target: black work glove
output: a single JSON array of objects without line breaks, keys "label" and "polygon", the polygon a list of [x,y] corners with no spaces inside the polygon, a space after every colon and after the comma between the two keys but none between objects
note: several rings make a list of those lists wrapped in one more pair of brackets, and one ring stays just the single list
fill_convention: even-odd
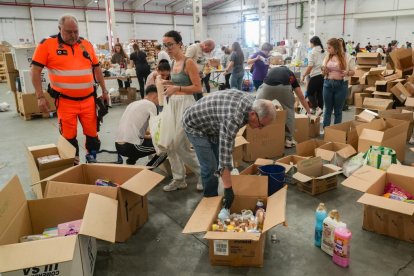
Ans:
[{"label": "black work glove", "polygon": [[223,207],[227,209],[230,209],[234,199],[234,195],[232,187],[228,188],[225,188],[224,191]]}]

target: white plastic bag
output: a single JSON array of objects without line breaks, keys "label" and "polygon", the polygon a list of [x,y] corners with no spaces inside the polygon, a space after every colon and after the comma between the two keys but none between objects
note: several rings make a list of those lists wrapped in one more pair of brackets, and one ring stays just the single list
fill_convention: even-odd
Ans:
[{"label": "white plastic bag", "polygon": [[356,170],[363,166],[365,161],[364,157],[364,153],[358,153],[358,154],[352,157],[345,161],[342,168],[343,168],[343,171],[342,171],[345,176],[348,177],[353,174]]},{"label": "white plastic bag", "polygon": [[165,102],[163,110],[159,115],[150,117],[150,122],[149,122],[152,139],[157,154],[167,152],[173,143],[175,135],[175,131],[174,124],[171,120],[175,120],[171,115],[170,109],[170,105]]},{"label": "white plastic bag", "polygon": [[9,110],[10,106],[7,102],[3,102],[1,103],[0,104],[0,112],[4,112]]},{"label": "white plastic bag", "polygon": [[152,140],[154,148],[157,154],[161,154],[163,152],[159,149],[158,145],[160,130],[161,114],[159,115],[151,114],[149,121],[149,126]]}]

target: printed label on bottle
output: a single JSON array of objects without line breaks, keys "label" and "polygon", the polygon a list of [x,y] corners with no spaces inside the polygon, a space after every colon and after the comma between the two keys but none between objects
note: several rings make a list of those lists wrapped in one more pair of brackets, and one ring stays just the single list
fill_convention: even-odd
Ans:
[{"label": "printed label on bottle", "polygon": [[334,250],[334,254],[342,258],[348,258],[349,256],[349,240],[338,237],[336,237],[335,240]]}]

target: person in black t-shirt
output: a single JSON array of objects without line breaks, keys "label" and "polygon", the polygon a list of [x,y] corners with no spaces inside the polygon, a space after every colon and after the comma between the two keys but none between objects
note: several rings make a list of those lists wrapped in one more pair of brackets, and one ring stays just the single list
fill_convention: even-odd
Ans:
[{"label": "person in black t-shirt", "polygon": [[140,50],[138,45],[137,44],[133,44],[133,46],[134,52],[130,54],[131,65],[135,65],[135,68],[137,77],[139,84],[139,88],[141,96],[141,99],[144,99],[145,95],[145,85],[147,78],[150,73],[150,67],[147,61],[147,56],[145,52]]},{"label": "person in black t-shirt", "polygon": [[258,90],[257,99],[277,100],[287,112],[286,131],[285,147],[290,148],[296,145],[296,142],[293,137],[295,129],[295,113],[294,108],[295,98],[292,89],[305,109],[306,109],[308,116],[310,115],[310,109],[304,96],[300,86],[293,72],[284,66],[281,66],[270,69],[262,84]]}]

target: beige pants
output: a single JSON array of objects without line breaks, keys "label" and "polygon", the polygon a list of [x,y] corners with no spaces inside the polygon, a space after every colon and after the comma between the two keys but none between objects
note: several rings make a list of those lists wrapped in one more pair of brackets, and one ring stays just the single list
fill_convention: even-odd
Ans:
[{"label": "beige pants", "polygon": [[183,114],[186,108],[194,104],[195,100],[193,95],[172,95],[169,100],[170,110],[171,114],[169,114],[173,120],[175,132],[175,137],[171,149],[167,152],[174,180],[181,181],[185,179],[186,172],[184,164],[188,166],[194,174],[195,173],[200,178],[200,166],[194,150],[191,148],[191,144],[186,135],[182,125],[182,120]]}]

